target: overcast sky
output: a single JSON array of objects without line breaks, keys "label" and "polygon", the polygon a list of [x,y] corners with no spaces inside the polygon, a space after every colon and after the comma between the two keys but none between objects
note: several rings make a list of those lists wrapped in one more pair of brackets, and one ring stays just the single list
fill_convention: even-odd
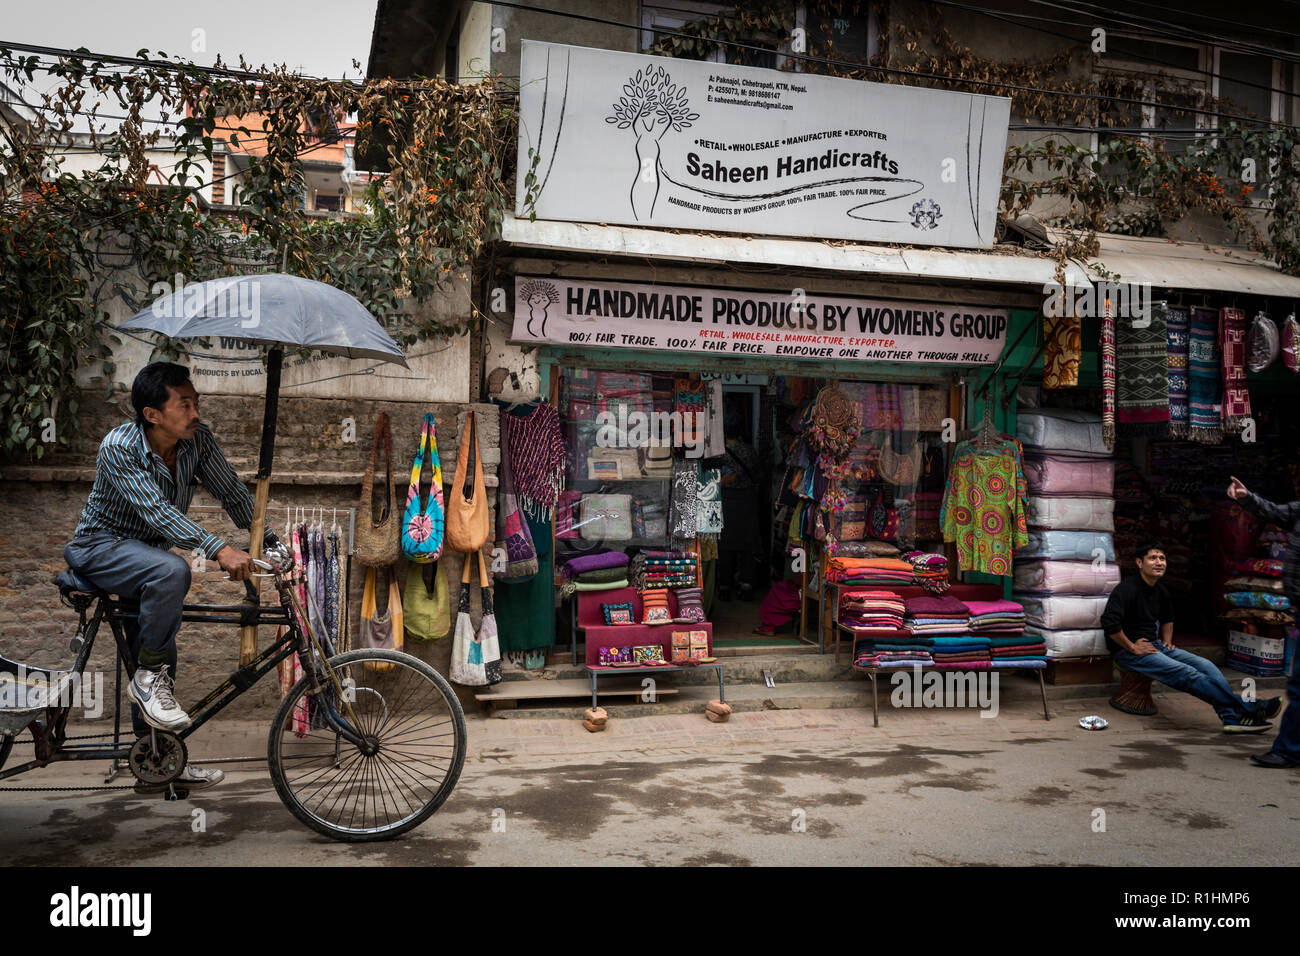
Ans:
[{"label": "overcast sky", "polygon": [[[188,58],[201,65],[211,65],[218,53],[227,64],[237,66],[240,53],[254,66],[286,63],[290,69],[316,76],[359,78],[365,74],[377,0],[226,0],[201,4],[174,0],[3,0],[5,15],[0,20],[0,41],[72,48],[84,46],[95,52],[132,55],[142,48]],[[206,51],[193,50],[195,29],[205,31]],[[360,61],[360,71],[351,66],[354,59]]]}]

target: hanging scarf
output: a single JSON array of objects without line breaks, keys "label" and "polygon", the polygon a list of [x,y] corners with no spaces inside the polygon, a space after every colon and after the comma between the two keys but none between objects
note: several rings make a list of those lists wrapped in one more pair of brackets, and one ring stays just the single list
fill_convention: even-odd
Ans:
[{"label": "hanging scarf", "polygon": [[1170,415],[1169,436],[1177,438],[1187,438],[1189,433],[1188,384],[1188,361],[1189,317],[1186,309],[1172,308],[1167,310],[1167,390]]},{"label": "hanging scarf", "polygon": [[1190,437],[1195,441],[1210,444],[1219,443],[1222,438],[1220,398],[1220,373],[1218,349],[1218,314],[1214,309],[1192,308],[1190,319],[1189,358],[1189,407]]},{"label": "hanging scarf", "polygon": [[1112,304],[1107,300],[1102,319],[1100,338],[1101,362],[1101,374],[1103,393],[1102,429],[1103,441],[1108,449],[1113,448],[1116,436],[1116,328]]},{"label": "hanging scarf", "polygon": [[1240,432],[1252,414],[1246,376],[1246,343],[1247,325],[1245,311],[1233,308],[1225,308],[1221,310],[1220,345],[1222,354],[1223,386],[1222,420],[1224,431],[1228,433]]},{"label": "hanging scarf", "polygon": [[501,424],[499,480],[496,513],[496,546],[504,549],[507,556],[506,568],[493,572],[495,577],[509,580],[531,578],[538,571],[537,552],[527,523],[521,515],[516,488],[513,479],[513,467],[516,446],[509,426],[510,412],[504,407],[498,411]]},{"label": "hanging scarf", "polygon": [[698,474],[696,495],[698,504],[697,519],[697,536],[722,534],[723,526],[722,502],[720,490],[721,470],[716,468],[705,469],[701,467]]},{"label": "hanging scarf", "polygon": [[1081,320],[1074,315],[1050,316],[1044,314],[1043,334],[1045,339],[1043,383],[1044,389],[1055,389],[1077,386],[1079,365],[1081,360]]},{"label": "hanging scarf", "polygon": [[1152,303],[1149,325],[1139,329],[1131,318],[1120,322],[1116,330],[1117,348],[1117,417],[1119,422],[1151,426],[1160,423],[1161,434],[1170,416],[1168,391],[1169,385],[1166,322],[1167,311],[1163,302]]},{"label": "hanging scarf", "polygon": [[698,470],[698,459],[674,459],[670,507],[670,516],[672,548],[686,550],[697,536],[697,524],[698,502],[697,492]]},{"label": "hanging scarf", "polygon": [[511,452],[511,468],[517,502],[523,511],[538,520],[549,516],[551,509],[555,507],[564,484],[565,449],[558,412],[552,404],[542,401],[531,414],[522,417],[501,413]]}]

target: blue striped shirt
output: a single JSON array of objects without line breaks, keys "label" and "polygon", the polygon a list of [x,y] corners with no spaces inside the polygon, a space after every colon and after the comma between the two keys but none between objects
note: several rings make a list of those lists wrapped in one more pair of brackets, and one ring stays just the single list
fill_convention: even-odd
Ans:
[{"label": "blue striped shirt", "polygon": [[[98,450],[96,477],[86,506],[73,535],[78,537],[102,531],[160,546],[179,547],[190,553],[198,548],[211,559],[228,544],[219,536],[208,531],[186,516],[196,487],[200,482],[220,503],[239,529],[248,530],[252,523],[254,500],[224,457],[207,424],[200,423],[193,439],[180,439],[177,444],[175,476],[149,444],[144,429],[133,421],[117,426],[106,435]],[[276,538],[268,529],[265,540],[270,544]]]}]

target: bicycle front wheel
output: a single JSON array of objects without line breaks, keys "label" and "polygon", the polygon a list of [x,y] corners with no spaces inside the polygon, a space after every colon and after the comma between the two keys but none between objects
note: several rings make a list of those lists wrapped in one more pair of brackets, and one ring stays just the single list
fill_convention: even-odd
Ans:
[{"label": "bicycle front wheel", "polygon": [[358,649],[334,656],[329,661],[343,688],[343,697],[355,716],[364,746],[351,743],[329,728],[321,715],[331,706],[347,720],[345,704],[331,687],[311,696],[307,679],[298,682],[280,704],[268,741],[268,764],[275,789],[290,812],[309,827],[333,839],[352,843],[394,838],[418,826],[443,804],[458,780],[466,754],[466,727],[462,709],[448,682],[427,664],[408,654],[389,650]]}]

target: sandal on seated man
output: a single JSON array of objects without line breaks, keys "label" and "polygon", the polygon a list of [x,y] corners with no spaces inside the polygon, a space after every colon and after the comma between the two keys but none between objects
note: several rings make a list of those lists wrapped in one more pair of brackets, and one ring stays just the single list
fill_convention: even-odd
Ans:
[{"label": "sandal on seated man", "polygon": [[1262,701],[1248,701],[1233,692],[1218,667],[1204,658],[1175,647],[1173,639],[1173,606],[1171,594],[1161,581],[1166,571],[1166,557],[1160,544],[1146,542],[1136,550],[1136,564],[1139,575],[1122,580],[1110,594],[1100,622],[1116,663],[1128,670],[1151,678],[1173,689],[1182,690],[1211,704],[1219,715],[1224,733],[1258,733],[1270,729],[1269,719],[1277,714],[1281,706],[1280,697]]},{"label": "sandal on seated man", "polygon": [[[176,547],[214,559],[232,580],[246,580],[253,568],[250,556],[186,517],[197,483],[218,499],[238,528],[249,529],[253,515],[253,499],[223,455],[209,428],[200,422],[198,396],[185,367],[170,363],[152,363],[141,370],[131,386],[135,420],[113,428],[99,445],[95,482],[72,539],[63,552],[68,565],[102,590],[139,601],[139,619],[125,621],[128,643],[138,665],[127,689],[136,736],[147,735],[149,726],[175,732],[189,727],[191,719],[175,700],[176,638],[191,578],[189,562],[169,549]],[[175,783],[184,789],[200,789],[221,782],[223,772],[187,766]],[[138,783],[139,792],[161,792],[166,786]],[[276,543],[275,535],[267,531],[266,545]]]}]

